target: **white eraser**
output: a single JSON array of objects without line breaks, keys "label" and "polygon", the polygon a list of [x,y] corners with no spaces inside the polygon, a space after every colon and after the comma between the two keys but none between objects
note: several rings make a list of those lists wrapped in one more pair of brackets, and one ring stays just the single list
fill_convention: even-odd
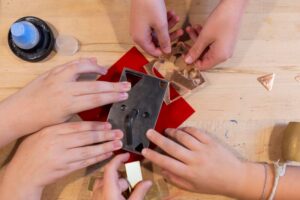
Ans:
[{"label": "white eraser", "polygon": [[135,161],[135,162],[126,163],[125,166],[127,177],[127,179],[131,187],[134,188],[135,185],[139,182],[143,180],[142,175],[141,166],[139,161]]}]

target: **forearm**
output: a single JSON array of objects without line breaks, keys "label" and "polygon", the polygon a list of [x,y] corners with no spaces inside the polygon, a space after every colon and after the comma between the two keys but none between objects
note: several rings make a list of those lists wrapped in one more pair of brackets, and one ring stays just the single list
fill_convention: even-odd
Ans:
[{"label": "forearm", "polygon": [[24,183],[21,181],[20,177],[17,177],[13,176],[17,173],[15,173],[9,169],[5,169],[5,173],[0,181],[0,199],[24,200],[40,200],[42,195],[43,188],[33,188],[30,182]]},{"label": "forearm", "polygon": [[6,99],[0,103],[0,148],[9,143],[23,136],[19,130],[18,132],[19,123],[20,121],[17,116],[18,116],[18,111],[14,111],[11,107],[11,104],[8,99]]}]

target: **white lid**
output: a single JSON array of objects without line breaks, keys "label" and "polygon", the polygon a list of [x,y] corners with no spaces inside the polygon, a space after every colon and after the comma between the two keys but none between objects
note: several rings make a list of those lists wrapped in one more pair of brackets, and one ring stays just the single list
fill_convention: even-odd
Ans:
[{"label": "white lid", "polygon": [[58,37],[56,39],[55,45],[55,49],[58,54],[69,56],[74,55],[79,49],[79,43],[77,39],[72,36],[66,35],[58,35]]}]

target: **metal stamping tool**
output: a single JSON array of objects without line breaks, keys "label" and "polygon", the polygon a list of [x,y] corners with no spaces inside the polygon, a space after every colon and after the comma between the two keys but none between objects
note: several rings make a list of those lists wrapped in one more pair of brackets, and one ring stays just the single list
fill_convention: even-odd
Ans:
[{"label": "metal stamping tool", "polygon": [[145,74],[129,69],[125,68],[122,73],[120,81],[128,81],[132,83],[132,88],[129,92],[129,98],[125,101],[113,104],[111,108],[108,116],[108,120],[112,125],[112,129],[121,129],[125,134],[122,140],[123,144],[123,149],[135,153],[140,154],[143,148],[149,147],[149,141],[145,135],[148,130],[154,128],[162,105],[164,96],[169,84],[168,81]]},{"label": "metal stamping tool", "polygon": [[170,90],[168,90],[165,96],[164,100],[167,105],[178,99],[189,94],[196,89],[203,86],[206,82],[206,81],[201,72],[192,65],[186,64],[184,60],[184,56],[188,51],[188,47],[182,42],[178,42],[172,46],[172,50],[171,54],[165,55],[148,63],[144,68],[149,75],[157,76],[158,71],[166,80],[170,81],[170,85],[176,90],[179,95],[171,100]]}]

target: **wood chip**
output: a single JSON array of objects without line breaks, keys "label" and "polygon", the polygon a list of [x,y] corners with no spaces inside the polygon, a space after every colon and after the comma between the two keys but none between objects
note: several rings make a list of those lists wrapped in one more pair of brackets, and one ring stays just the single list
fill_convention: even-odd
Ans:
[{"label": "wood chip", "polygon": [[257,78],[258,81],[269,91],[271,91],[273,87],[275,77],[275,73],[270,73],[272,74],[268,74]]}]

